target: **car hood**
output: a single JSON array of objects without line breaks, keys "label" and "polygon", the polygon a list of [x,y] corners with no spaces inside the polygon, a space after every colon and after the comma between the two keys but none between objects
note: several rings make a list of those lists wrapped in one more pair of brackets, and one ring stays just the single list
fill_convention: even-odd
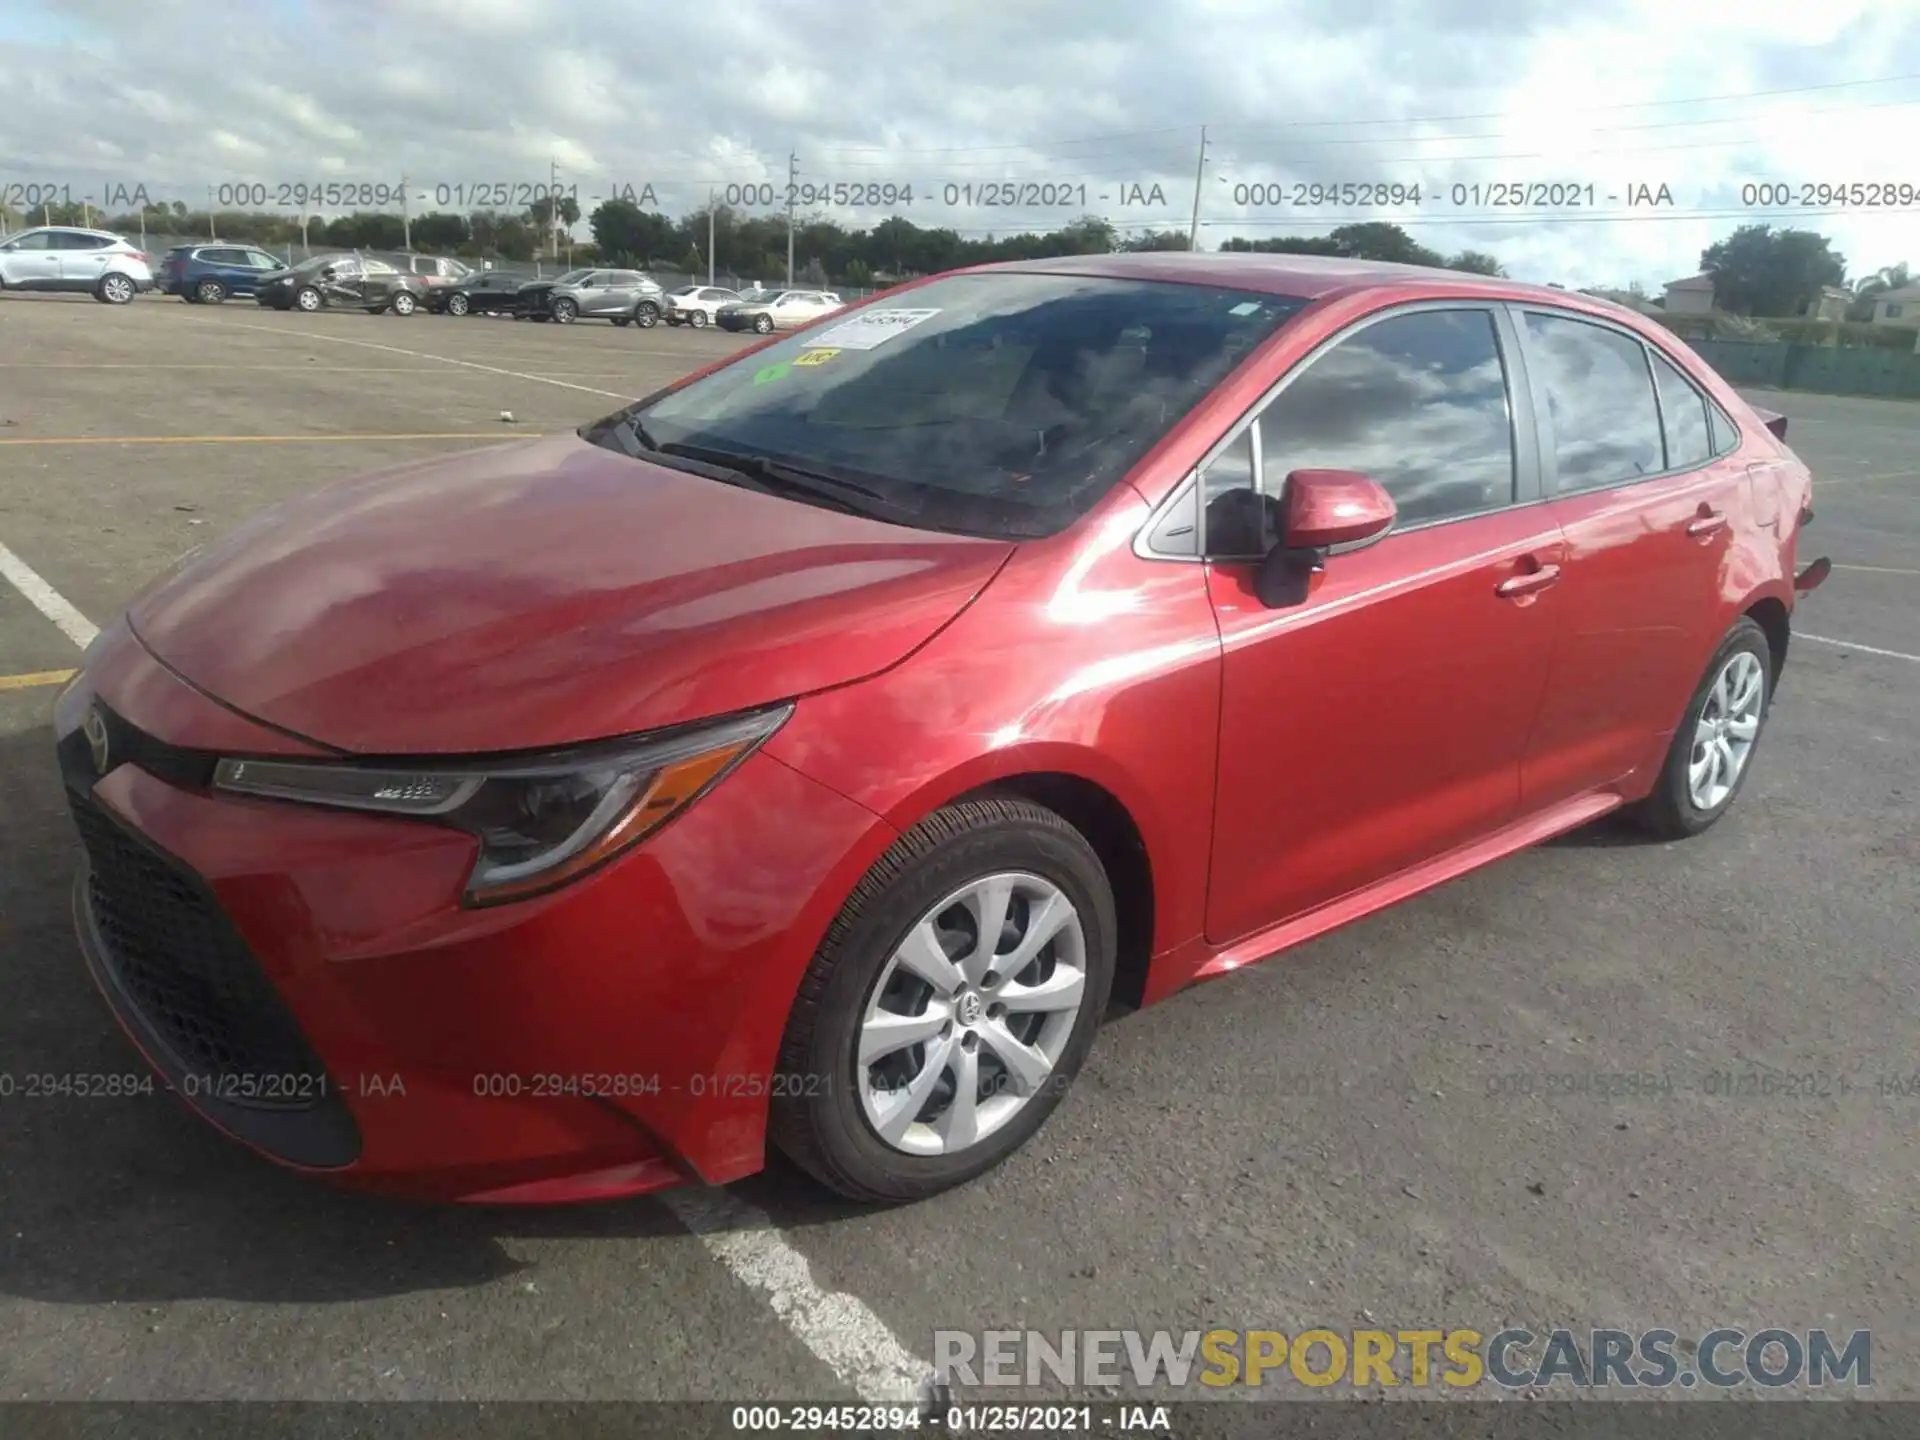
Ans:
[{"label": "car hood", "polygon": [[677,724],[852,682],[895,664],[938,631],[986,585],[1014,548],[1008,543],[906,529],[630,459],[568,434],[421,461],[339,485],[270,510],[188,558],[132,604],[129,622],[148,649],[191,683],[248,715],[343,751],[383,754],[467,753],[548,747]]}]

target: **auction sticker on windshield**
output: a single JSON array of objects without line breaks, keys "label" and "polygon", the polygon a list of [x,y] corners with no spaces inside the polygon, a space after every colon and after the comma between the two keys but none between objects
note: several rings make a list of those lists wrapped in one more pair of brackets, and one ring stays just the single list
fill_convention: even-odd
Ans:
[{"label": "auction sticker on windshield", "polygon": [[897,308],[866,311],[808,341],[807,348],[832,348],[856,350],[871,349],[940,313],[938,308]]}]

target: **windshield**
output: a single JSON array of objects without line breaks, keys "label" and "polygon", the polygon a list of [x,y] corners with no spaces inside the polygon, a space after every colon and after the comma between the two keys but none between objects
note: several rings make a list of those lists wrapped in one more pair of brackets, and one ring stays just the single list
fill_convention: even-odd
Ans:
[{"label": "windshield", "polygon": [[576,284],[593,272],[589,269],[583,268],[566,272],[556,278],[552,283],[559,285],[567,285]]},{"label": "windshield", "polygon": [[658,398],[643,402],[582,433],[624,453],[696,451],[709,462],[730,457],[812,471],[872,498],[871,513],[926,528],[1007,538],[1053,534],[1090,508],[1142,455],[1255,348],[1306,304],[1295,298],[1183,284],[1012,272],[947,277],[773,345]]},{"label": "windshield", "polygon": [[765,290],[756,288],[741,292],[738,298],[741,303],[764,303],[778,298],[785,291],[775,290]]}]

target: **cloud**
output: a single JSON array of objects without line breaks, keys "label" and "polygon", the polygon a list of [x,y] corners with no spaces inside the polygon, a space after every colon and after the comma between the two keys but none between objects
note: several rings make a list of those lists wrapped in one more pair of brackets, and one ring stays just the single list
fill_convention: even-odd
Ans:
[{"label": "cloud", "polygon": [[[1912,1],[1607,0],[1572,8],[1553,0],[1153,0],[1039,0],[981,22],[979,7],[954,0],[903,0],[889,7],[732,0],[723,5],[665,7],[628,0],[298,0],[15,0],[0,38],[0,179],[50,176],[86,186],[118,181],[194,202],[210,183],[331,177],[421,182],[544,181],[554,164],[588,210],[617,184],[651,185],[672,214],[696,208],[714,184],[784,178],[791,151],[805,180],[912,183],[911,220],[979,233],[1054,227],[1090,209],[1126,226],[1186,227],[1202,123],[1209,126],[1202,237],[1322,232],[1345,219],[1391,218],[1438,250],[1489,249],[1521,277],[1581,284],[1661,281],[1696,270],[1700,249],[1748,218],[1809,226],[1833,237],[1855,274],[1909,258],[1914,214],[1746,213],[1745,184],[1916,179],[1911,160],[1920,82],[1811,88],[1920,72],[1920,11]],[[1292,203],[1294,183],[1420,183],[1423,203],[1396,211]],[[1053,182],[1056,206],[950,208],[947,187],[997,180]],[[1485,203],[1488,182],[1559,182],[1593,203],[1519,215]],[[1632,185],[1668,186],[1672,205],[1641,210],[1616,198]],[[1280,182],[1287,204],[1233,203],[1263,182]],[[1127,186],[1159,184],[1163,202],[1122,208]],[[1676,102],[1753,91],[1798,91],[1746,99]],[[834,217],[871,225],[878,213]]]}]

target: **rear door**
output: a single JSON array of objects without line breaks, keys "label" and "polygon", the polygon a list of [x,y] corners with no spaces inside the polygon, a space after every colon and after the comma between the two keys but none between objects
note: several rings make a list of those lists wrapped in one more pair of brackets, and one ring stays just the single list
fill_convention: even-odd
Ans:
[{"label": "rear door", "polygon": [[[1537,713],[1561,608],[1553,582],[1564,549],[1558,528],[1537,503],[1536,451],[1509,319],[1498,305],[1451,302],[1400,307],[1358,322],[1294,369],[1249,427],[1217,449],[1200,476],[1209,589],[1224,646],[1216,815],[1205,932],[1221,944],[1313,909],[1500,828],[1517,814],[1520,762]],[[1292,470],[1339,468],[1370,474],[1394,496],[1400,515],[1386,538],[1332,555],[1298,604],[1268,609],[1254,592],[1257,563],[1228,556],[1263,551],[1269,538],[1226,521],[1260,512],[1234,493],[1249,486],[1278,499]]]},{"label": "rear door", "polygon": [[639,277],[636,271],[602,271],[604,286],[596,313],[608,317],[632,315],[639,297]]},{"label": "rear door", "polygon": [[106,272],[115,241],[110,237],[78,232],[56,232],[54,252],[58,261],[58,287],[63,290],[91,291]]},{"label": "rear door", "polygon": [[1541,714],[1523,769],[1523,803],[1532,810],[1587,790],[1621,785],[1659,760],[1719,636],[1721,573],[1728,559],[1736,508],[1744,503],[1744,469],[1714,439],[1710,403],[1675,368],[1627,327],[1546,307],[1514,307],[1536,400],[1547,509],[1569,540],[1561,587],[1564,622]]}]

